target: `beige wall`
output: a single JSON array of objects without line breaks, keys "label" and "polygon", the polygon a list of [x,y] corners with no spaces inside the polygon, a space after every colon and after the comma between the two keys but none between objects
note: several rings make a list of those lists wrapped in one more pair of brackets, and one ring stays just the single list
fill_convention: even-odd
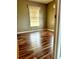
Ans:
[{"label": "beige wall", "polygon": [[18,32],[23,31],[25,31],[29,29],[29,21],[28,18],[29,20],[28,15],[28,11],[25,0],[17,0],[17,30]]},{"label": "beige wall", "polygon": [[[34,30],[41,28],[39,29],[42,29],[44,25],[44,21],[46,20],[46,6],[42,4],[31,2],[29,2],[25,0],[17,0],[17,32],[21,32],[31,30],[35,29]],[[39,27],[35,27],[31,28],[30,25],[29,13],[28,12],[27,3],[29,5],[33,5],[41,7],[40,14],[40,26]]]},{"label": "beige wall", "polygon": [[55,3],[55,1],[54,1],[50,3],[49,3],[47,7],[47,28],[53,30],[54,30],[55,22],[55,8],[53,8],[53,6]]}]

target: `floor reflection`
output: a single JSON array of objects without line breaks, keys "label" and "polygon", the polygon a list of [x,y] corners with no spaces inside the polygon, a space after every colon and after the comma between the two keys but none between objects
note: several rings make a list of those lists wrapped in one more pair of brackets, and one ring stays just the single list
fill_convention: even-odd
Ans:
[{"label": "floor reflection", "polygon": [[34,52],[36,52],[40,50],[41,48],[41,37],[40,32],[37,32],[30,34],[30,40],[31,46]]}]

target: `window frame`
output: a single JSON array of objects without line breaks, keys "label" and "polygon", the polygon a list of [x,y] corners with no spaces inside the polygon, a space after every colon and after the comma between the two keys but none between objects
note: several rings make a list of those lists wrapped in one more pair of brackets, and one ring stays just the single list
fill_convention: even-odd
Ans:
[{"label": "window frame", "polygon": [[[39,27],[40,25],[40,11],[41,8],[38,6],[30,5],[28,6],[29,12],[29,17],[30,21],[29,20],[30,24],[30,27]],[[30,16],[30,12],[31,14],[30,9],[32,7],[40,8],[39,9],[39,16],[38,17],[32,16]],[[35,21],[30,19],[34,17],[35,18],[39,18],[37,21],[39,22],[39,24],[37,25],[32,25],[31,21],[32,22],[33,21]]]}]

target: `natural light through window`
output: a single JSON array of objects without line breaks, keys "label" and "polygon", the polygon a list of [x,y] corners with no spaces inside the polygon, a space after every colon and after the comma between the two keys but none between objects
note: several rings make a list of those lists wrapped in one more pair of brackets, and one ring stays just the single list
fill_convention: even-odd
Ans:
[{"label": "natural light through window", "polygon": [[30,20],[30,26],[32,27],[36,26],[40,26],[40,22],[39,20],[40,16],[39,18],[40,13],[39,15],[40,9],[40,7],[34,6],[29,6],[29,10]]}]

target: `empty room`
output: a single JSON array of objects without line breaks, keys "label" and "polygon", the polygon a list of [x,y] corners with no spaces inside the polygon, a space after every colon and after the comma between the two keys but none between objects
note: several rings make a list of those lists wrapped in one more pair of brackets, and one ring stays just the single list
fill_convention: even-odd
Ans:
[{"label": "empty room", "polygon": [[56,23],[57,16],[56,12],[57,14],[56,8],[57,10],[56,6],[57,2],[56,0],[17,0],[17,58],[20,59],[54,59],[54,52],[55,54],[54,49],[55,41],[54,37],[55,39]]}]

